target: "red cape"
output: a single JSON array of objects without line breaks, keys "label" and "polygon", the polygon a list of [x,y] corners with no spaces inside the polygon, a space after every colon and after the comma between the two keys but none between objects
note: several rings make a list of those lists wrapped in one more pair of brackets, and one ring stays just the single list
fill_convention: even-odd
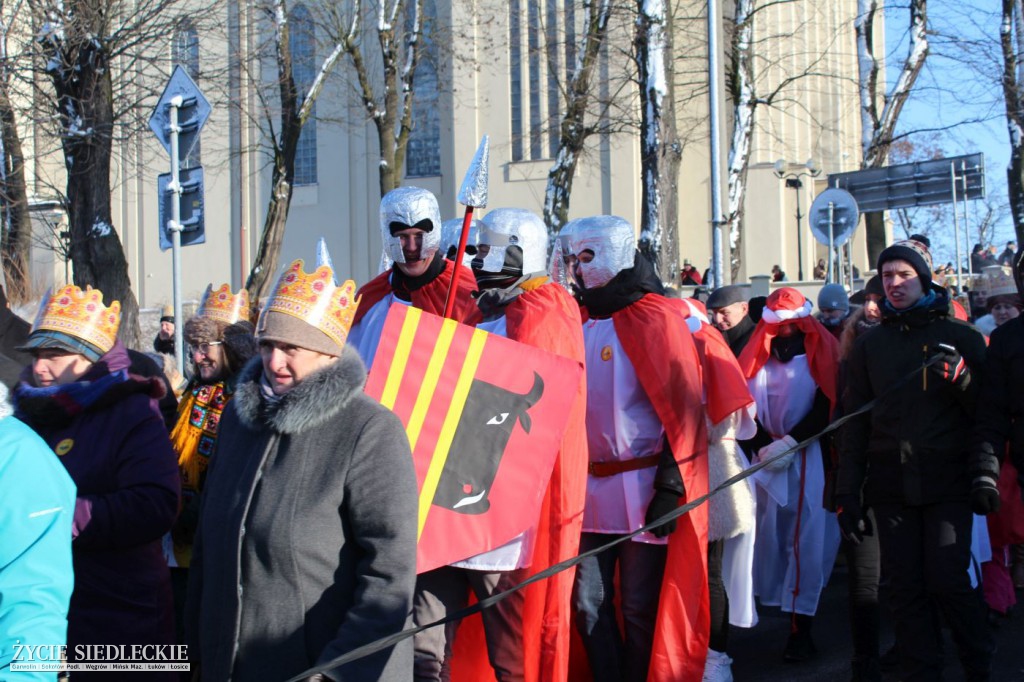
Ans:
[{"label": "red cape", "polygon": [[837,404],[838,353],[838,342],[819,321],[812,316],[807,316],[776,324],[768,324],[763,319],[759,321],[750,339],[739,358],[739,365],[747,379],[753,378],[769,359],[771,342],[781,326],[787,324],[796,325],[805,335],[804,342],[811,374],[816,384],[829,399],[833,407]]},{"label": "red cape", "polygon": [[[704,386],[706,393],[706,409],[712,424],[717,424],[730,415],[754,402],[749,390],[746,379],[735,357],[721,333],[714,327],[701,321],[700,327],[693,337],[701,361]],[[684,301],[677,301],[681,312],[685,318],[691,317],[691,311]]]},{"label": "red cape", "polygon": [[[702,371],[699,355],[678,301],[654,294],[648,295],[612,315],[617,336],[633,366],[641,385],[665,428],[681,471],[689,500],[708,493],[707,435],[701,385]],[[660,594],[654,644],[648,676],[649,682],[699,682],[703,676],[710,631],[709,595],[707,577],[707,503],[679,518],[676,530],[670,537],[666,567]],[[575,651],[569,680],[580,682],[590,679],[585,654]],[[581,307],[583,319],[589,318],[587,308]],[[656,349],[650,343],[656,339]]]},{"label": "red cape", "polygon": [[[585,500],[588,457],[586,434],[586,387],[584,374],[581,381],[541,510],[532,562],[528,574],[534,574],[554,564],[577,555]],[[523,627],[526,682],[563,682],[567,679],[571,629],[571,593],[575,571],[568,570],[526,588]],[[585,357],[579,307],[558,284],[548,283],[519,296],[506,309],[507,338],[576,360],[583,366]],[[453,678],[457,682],[476,682],[495,679],[487,655],[481,620],[478,615],[464,621],[459,629],[452,658]]]},{"label": "red cape", "polygon": [[[650,294],[612,315],[617,336],[635,370],[638,379],[664,427],[682,474],[688,501],[708,493],[707,434],[701,395],[700,361],[693,339],[677,306],[664,297]],[[703,504],[679,518],[676,531],[670,536],[665,572],[661,588],[654,642],[648,677],[649,682],[699,682],[703,676],[710,626],[707,568],[707,505]]]},{"label": "red cape", "polygon": [[[412,305],[425,311],[440,316],[444,315],[445,303],[453,272],[452,262],[444,259],[444,268],[434,280],[411,293]],[[481,316],[475,301],[470,294],[476,290],[476,281],[471,269],[459,265],[460,271],[453,318],[466,324],[475,326],[480,320]],[[358,324],[364,315],[375,305],[393,291],[390,280],[392,269],[388,269],[361,287],[356,294],[361,298],[352,324]]]}]

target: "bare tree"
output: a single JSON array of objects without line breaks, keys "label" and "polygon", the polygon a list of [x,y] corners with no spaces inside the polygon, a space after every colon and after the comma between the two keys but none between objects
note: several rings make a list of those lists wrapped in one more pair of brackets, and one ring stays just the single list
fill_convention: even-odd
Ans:
[{"label": "bare tree", "polygon": [[816,52],[799,52],[796,39],[815,19],[807,16],[793,28],[785,31],[771,31],[757,38],[757,18],[767,11],[777,10],[786,0],[735,0],[729,30],[729,52],[727,56],[726,87],[732,106],[731,126],[727,168],[727,204],[723,218],[723,228],[729,236],[731,277],[734,281],[739,275],[742,265],[747,179],[755,129],[769,135],[769,127],[758,121],[761,109],[772,109],[785,116],[785,107],[796,105],[808,119],[809,124],[825,131],[831,123],[815,119],[813,111],[799,103],[801,96],[814,86],[807,83],[837,84],[844,78],[843,74],[833,72],[825,62],[835,46],[830,42]]},{"label": "bare tree", "polygon": [[[111,199],[113,153],[124,142],[135,142],[145,130],[153,99],[164,83],[168,40],[185,8],[183,0],[27,0],[34,25],[41,27],[35,42],[40,73],[24,75],[33,86],[33,95],[49,109],[35,120],[41,138],[58,141],[63,154],[66,180],[62,199],[69,213],[70,250],[76,285],[92,285],[102,290],[107,301],[120,300],[122,308],[121,338],[130,346],[139,346],[138,304],[132,289],[123,247],[113,225]],[[188,6],[189,16],[198,19],[216,11],[216,1],[199,8]]]},{"label": "bare tree", "polygon": [[[903,62],[898,78],[888,93],[883,93],[884,79],[879,78],[883,62],[880,47],[875,42],[875,18],[879,9],[878,0],[858,0],[858,15],[855,24],[857,39],[859,67],[859,85],[862,133],[862,168],[878,168],[886,163],[900,113],[911,94],[915,82],[925,63],[929,50],[927,30],[927,0],[910,0],[909,7],[910,37],[907,56]],[[874,262],[886,244],[883,214],[879,212],[865,214],[869,262]]]},{"label": "bare tree", "polygon": [[265,126],[264,133],[272,157],[271,188],[267,211],[256,256],[246,282],[246,287],[253,301],[259,300],[266,294],[277,266],[293,193],[296,153],[303,128],[311,116],[315,104],[323,89],[326,80],[344,53],[344,41],[354,39],[358,23],[354,20],[349,32],[335,42],[321,63],[317,74],[304,93],[297,83],[291,47],[292,33],[287,0],[276,0],[259,8],[273,27],[271,48],[276,66],[276,103],[259,90]]},{"label": "bare tree", "polygon": [[[291,36],[286,0],[275,0],[261,9],[273,28],[273,45],[269,46],[276,66],[275,99],[259,92],[262,121],[258,123],[268,144],[272,162],[270,199],[258,250],[245,286],[255,300],[265,295],[275,271],[287,221],[294,184],[295,156],[302,129],[314,114],[314,107],[327,81],[343,62],[348,61],[364,110],[376,128],[380,153],[379,182],[382,195],[395,187],[403,169],[411,130],[415,72],[419,58],[422,29],[422,0],[390,0],[369,8],[360,1],[323,5],[318,29],[324,34],[328,54],[321,62],[312,82],[304,92],[297,82],[290,46]],[[369,53],[371,44],[376,45],[380,52]]]},{"label": "bare tree", "polygon": [[585,29],[581,49],[577,51],[577,59],[565,95],[565,111],[561,120],[558,152],[554,164],[549,172],[543,212],[544,221],[552,235],[557,234],[567,220],[574,176],[587,138],[601,130],[600,121],[588,124],[587,119],[588,108],[593,99],[593,72],[597,68],[600,52],[605,41],[613,5],[611,0],[596,0],[583,0],[583,25]]},{"label": "bare tree", "polygon": [[676,133],[676,108],[673,67],[673,36],[672,9],[666,0],[637,0],[638,13],[635,44],[640,90],[641,120],[641,217],[639,247],[656,265],[662,278],[676,279],[678,273],[678,176],[682,153],[682,142]]},{"label": "bare tree", "polygon": [[12,6],[0,0],[0,146],[2,150],[2,162],[0,166],[0,198],[2,202],[2,239],[0,243],[7,297],[16,304],[25,302],[30,290],[28,256],[31,245],[31,220],[29,216],[22,144],[12,96],[15,62],[23,62],[21,55],[9,55],[9,37],[11,26],[17,22],[22,6],[21,0],[17,0]]},{"label": "bare tree", "polygon": [[380,155],[379,170],[380,191],[382,195],[398,186],[404,166],[412,119],[414,92],[414,80],[422,46],[423,0],[383,0],[378,8],[374,32],[380,60],[380,72],[375,74],[365,53],[369,40],[360,36],[361,22],[365,20],[361,0],[354,0],[351,12],[351,29],[342,44],[345,53],[349,58],[359,86],[359,93],[366,111],[376,128]]},{"label": "bare tree", "polygon": [[731,281],[735,281],[742,265],[743,213],[750,156],[750,149],[755,121],[755,114],[758,103],[754,66],[754,20],[755,0],[736,0],[733,15],[734,24],[730,44],[730,56],[727,84],[733,106],[732,129],[729,146],[727,170],[727,205],[723,223],[723,230],[729,237]]},{"label": "bare tree", "polygon": [[1007,168],[1007,179],[1010,208],[1018,244],[1024,244],[1024,76],[1018,55],[1024,52],[1024,12],[1021,0],[1003,0],[1000,28],[1000,42],[1003,61],[1002,84],[1005,113],[1010,145],[1010,161]]}]

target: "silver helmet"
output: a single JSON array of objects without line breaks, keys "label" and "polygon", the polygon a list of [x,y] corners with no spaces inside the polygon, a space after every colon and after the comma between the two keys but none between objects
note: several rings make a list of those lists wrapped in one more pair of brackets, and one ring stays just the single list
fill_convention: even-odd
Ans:
[{"label": "silver helmet", "polygon": [[501,208],[489,212],[481,221],[478,251],[472,266],[477,272],[502,277],[520,277],[546,271],[548,237],[546,227],[540,218],[528,210],[513,208]]},{"label": "silver helmet", "polygon": [[569,241],[572,223],[570,222],[563,226],[553,241],[553,246],[548,268],[552,280],[571,292],[571,284],[572,280],[570,260],[571,251]]},{"label": "silver helmet", "polygon": [[[463,219],[458,218],[445,221],[442,226],[442,237],[440,247],[447,259],[454,260],[456,255],[463,225]],[[466,249],[461,263],[468,267],[476,254],[480,233],[480,222],[475,219],[471,220]]]},{"label": "silver helmet", "polygon": [[569,222],[562,231],[568,231],[567,242],[568,255],[575,266],[569,269],[573,279],[577,279],[577,269],[582,282],[576,281],[577,285],[591,289],[604,286],[620,272],[633,267],[636,251],[636,240],[633,226],[622,217],[605,215],[577,219]]},{"label": "silver helmet", "polygon": [[385,255],[396,263],[406,263],[400,238],[394,234],[404,229],[415,227],[424,231],[420,257],[424,260],[430,259],[441,245],[441,221],[439,208],[435,196],[427,190],[415,187],[400,187],[389,192],[382,198],[380,206],[380,226]]}]

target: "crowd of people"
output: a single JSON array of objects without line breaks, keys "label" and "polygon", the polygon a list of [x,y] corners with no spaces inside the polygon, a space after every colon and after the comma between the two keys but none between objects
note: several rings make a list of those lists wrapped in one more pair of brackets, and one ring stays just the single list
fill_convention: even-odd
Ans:
[{"label": "crowd of people", "polygon": [[[791,614],[783,659],[800,666],[818,654],[812,624],[839,552],[850,566],[851,679],[881,681],[879,584],[886,582],[903,681],[941,679],[943,624],[952,629],[966,680],[990,680],[994,650],[989,613],[1004,614],[1014,605],[1013,547],[1024,542],[1024,508],[1017,473],[1024,460],[1024,333],[1017,262],[987,289],[995,327],[988,339],[962,316],[934,274],[928,244],[913,238],[892,244],[877,258],[877,272],[858,292],[828,283],[813,302],[788,285],[753,300],[741,284],[718,288],[704,301],[674,297],[636,245],[634,225],[616,216],[581,217],[564,225],[549,259],[547,226],[526,209],[494,209],[474,224],[468,259],[461,263],[432,193],[406,186],[382,198],[379,228],[390,267],[362,286],[340,279],[325,256],[309,271],[301,259],[287,267],[256,315],[245,292],[211,284],[183,330],[190,361],[185,385],[171,385],[156,362],[119,342],[120,306],[97,290],[68,286],[45,298],[32,325],[0,309],[0,370],[11,391],[0,407],[0,674],[12,664],[11,641],[66,645],[72,663],[79,645],[187,645],[191,679],[210,680],[478,680],[732,680],[729,629],[756,625],[758,607]],[[417,575],[418,467],[401,419],[363,391],[394,305],[442,315],[451,294],[454,320],[573,361],[584,369],[564,422],[538,518],[511,539]],[[402,631],[445,621],[340,665],[337,658]],[[581,555],[571,568],[508,595],[531,574]],[[502,597],[463,625],[452,617],[473,601]],[[176,320],[165,314],[155,348],[165,350]],[[709,500],[680,515],[677,508],[717,490]],[[12,673],[10,679],[53,679],[53,673]],[[720,487],[749,468],[748,479]],[[168,671],[145,679],[178,679]]]}]

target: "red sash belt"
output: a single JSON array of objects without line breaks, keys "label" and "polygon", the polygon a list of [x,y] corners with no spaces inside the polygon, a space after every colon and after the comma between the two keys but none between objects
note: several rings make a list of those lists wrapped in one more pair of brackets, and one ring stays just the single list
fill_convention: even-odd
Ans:
[{"label": "red sash belt", "polygon": [[602,477],[607,477],[627,472],[657,466],[660,459],[660,454],[654,454],[637,458],[627,460],[603,462],[590,462],[588,465],[588,473],[593,476]]}]

